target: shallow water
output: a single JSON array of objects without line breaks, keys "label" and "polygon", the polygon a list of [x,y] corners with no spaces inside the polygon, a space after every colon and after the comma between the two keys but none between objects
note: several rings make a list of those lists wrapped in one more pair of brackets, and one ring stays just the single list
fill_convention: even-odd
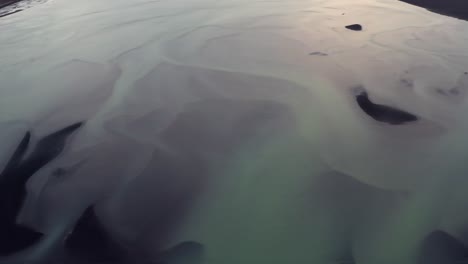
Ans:
[{"label": "shallow water", "polygon": [[[208,264],[341,263],[375,264],[398,263],[448,263],[468,258],[466,172],[468,120],[466,116],[468,79],[468,22],[394,0],[311,0],[307,1],[199,0],[148,1],[138,0],[51,0],[0,18],[0,168],[5,179],[28,178],[25,186],[15,180],[0,182],[4,189],[25,188],[26,193],[15,221],[44,235],[37,243],[1,259],[0,263],[200,263]],[[78,232],[99,233],[102,243],[89,250],[64,248],[61,241],[71,232],[83,240],[89,239]],[[29,130],[31,134],[28,147],[12,162],[16,148]],[[430,247],[439,248],[442,261],[427,254]],[[346,26],[359,23],[362,31],[348,30]]]}]

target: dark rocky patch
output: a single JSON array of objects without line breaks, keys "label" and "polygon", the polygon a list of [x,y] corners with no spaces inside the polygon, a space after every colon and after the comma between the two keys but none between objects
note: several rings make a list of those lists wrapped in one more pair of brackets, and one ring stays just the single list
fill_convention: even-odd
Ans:
[{"label": "dark rocky patch", "polygon": [[25,162],[30,171],[34,170],[36,171],[57,157],[64,149],[66,140],[72,133],[83,125],[83,122],[79,122],[71,125],[53,133],[47,136],[40,140],[34,150],[31,154],[27,161]]},{"label": "dark rocky patch", "polygon": [[26,227],[17,224],[16,219],[26,196],[26,190],[25,185],[32,175],[60,154],[65,146],[65,141],[70,134],[80,127],[83,123],[77,123],[47,136],[40,140],[31,154],[27,158],[23,158],[29,146],[31,136],[29,132],[25,135],[0,175],[0,210],[1,214],[0,221],[0,256],[7,256],[31,246],[41,238],[42,234]]},{"label": "dark rocky patch", "polygon": [[453,17],[465,20],[468,20],[468,1],[464,0],[399,0],[413,5],[414,5],[428,9],[430,11],[444,15]]},{"label": "dark rocky patch", "polygon": [[44,2],[48,0],[0,0],[0,18],[3,17],[7,16],[20,12],[37,4]]},{"label": "dark rocky patch", "polygon": [[25,249],[35,244],[42,238],[43,234],[24,226],[8,223],[2,223],[5,221],[1,221],[0,234],[1,234],[0,243],[0,256],[8,256]]},{"label": "dark rocky patch", "polygon": [[30,133],[28,132],[23,138],[19,145],[15,151],[12,157],[8,162],[5,168],[0,176],[0,207],[2,212],[2,216],[0,221],[5,222],[14,222],[21,205],[21,197],[23,194],[23,189],[25,182],[25,177],[17,177],[22,175],[18,175],[17,172],[19,171],[21,159],[22,159],[26,151],[30,141]]},{"label": "dark rocky patch", "polygon": [[95,212],[94,206],[89,206],[77,221],[73,230],[65,239],[64,247],[65,249],[66,260],[71,263],[96,263],[129,264],[137,263],[158,264],[201,264],[203,259],[204,252],[204,248],[202,244],[192,241],[186,241],[166,250],[161,251],[158,255],[156,261],[150,261],[145,255],[137,254],[141,252],[126,248],[119,244],[106,229],[97,216]]},{"label": "dark rocky patch", "polygon": [[344,27],[350,30],[357,31],[361,31],[363,29],[362,25],[358,24],[354,24],[350,25]]},{"label": "dark rocky patch", "polygon": [[374,103],[370,100],[366,91],[362,91],[355,97],[356,101],[359,106],[365,113],[378,122],[382,122],[387,123],[393,125],[399,125],[410,122],[414,122],[418,120],[418,117],[410,113],[388,106]]},{"label": "dark rocky patch", "polygon": [[462,243],[452,236],[445,232],[437,230],[429,234],[423,241],[421,246],[418,260],[418,264],[449,264],[464,263],[468,263],[468,248]]},{"label": "dark rocky patch", "polygon": [[309,55],[318,56],[328,56],[328,54],[327,53],[319,52],[313,52],[309,53]]},{"label": "dark rocky patch", "polygon": [[20,0],[0,0],[0,8],[2,8],[17,2]]},{"label": "dark rocky patch", "polygon": [[7,177],[12,175],[14,171],[19,165],[19,164],[23,158],[24,155],[28,148],[31,136],[30,132],[27,132],[16,149],[9,161],[7,163],[4,169],[0,175],[0,186],[4,185],[3,184],[3,181],[7,181]]},{"label": "dark rocky patch", "polygon": [[0,175],[0,210],[1,214],[0,221],[0,256],[7,256],[24,249],[37,242],[42,236],[42,234],[16,224],[16,218],[21,208],[26,192],[24,185],[28,177],[16,177],[21,175],[16,174],[20,163],[28,147],[30,140],[30,133],[28,132],[23,138],[13,155]]},{"label": "dark rocky patch", "polygon": [[77,222],[72,232],[65,240],[65,245],[66,253],[75,259],[80,259],[84,261],[88,261],[107,262],[105,261],[116,262],[120,261],[125,258],[126,252],[119,244],[115,242],[97,217],[93,206],[89,206],[84,212]]}]

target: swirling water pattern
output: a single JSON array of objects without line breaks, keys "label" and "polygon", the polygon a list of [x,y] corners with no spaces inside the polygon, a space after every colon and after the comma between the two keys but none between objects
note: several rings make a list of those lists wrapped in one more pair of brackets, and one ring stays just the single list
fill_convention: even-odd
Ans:
[{"label": "swirling water pattern", "polygon": [[[343,263],[375,264],[400,263],[440,263],[465,260],[468,245],[467,180],[467,156],[468,22],[438,14],[394,0],[222,0],[126,0],[52,0],[0,19],[0,168],[7,176],[27,175],[24,200],[12,226],[22,225],[41,233],[39,241],[21,251],[0,259],[4,263],[198,263],[208,264]],[[102,250],[83,249],[77,241],[89,239],[80,232],[99,233]],[[9,167],[21,141],[28,146]],[[396,111],[409,122],[389,121]],[[37,155],[49,157],[44,164],[31,163]],[[344,26],[360,23],[363,31],[350,31]],[[5,181],[4,186],[17,186],[16,181]]]}]

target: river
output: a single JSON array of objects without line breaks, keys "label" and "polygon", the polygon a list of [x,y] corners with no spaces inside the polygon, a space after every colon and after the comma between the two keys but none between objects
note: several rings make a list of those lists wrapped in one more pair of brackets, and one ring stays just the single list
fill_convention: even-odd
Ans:
[{"label": "river", "polygon": [[[0,198],[3,215],[5,245],[22,236],[10,230],[26,226],[41,237],[0,259],[0,263],[92,263],[249,264],[304,263],[411,264],[464,262],[468,256],[467,163],[468,22],[434,8],[427,9],[394,0],[101,0],[21,2],[5,7],[0,22],[0,171]],[[74,242],[62,244],[63,239],[76,233]],[[83,218],[85,208],[91,208],[93,217]],[[88,221],[82,231],[76,231],[81,221]],[[93,234],[102,232],[100,241]]]}]

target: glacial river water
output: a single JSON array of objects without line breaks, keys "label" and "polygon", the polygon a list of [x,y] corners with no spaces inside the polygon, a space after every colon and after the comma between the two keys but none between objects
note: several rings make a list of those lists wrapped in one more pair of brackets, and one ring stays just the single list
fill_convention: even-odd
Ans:
[{"label": "glacial river water", "polygon": [[[1,247],[26,236],[31,242],[3,254],[0,263],[66,263],[269,264],[321,264],[344,263],[369,264],[451,264],[468,258],[468,102],[468,22],[394,0],[80,0],[53,0],[23,3],[3,13],[18,12],[0,17],[0,172],[0,209],[6,220],[0,221]],[[362,30],[346,29],[346,25],[361,24]],[[92,211],[88,218],[82,216],[86,208]]]}]

